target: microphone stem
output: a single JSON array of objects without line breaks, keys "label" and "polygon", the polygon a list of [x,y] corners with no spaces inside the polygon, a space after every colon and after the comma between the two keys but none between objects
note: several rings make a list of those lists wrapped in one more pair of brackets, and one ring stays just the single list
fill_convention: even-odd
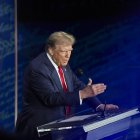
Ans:
[{"label": "microphone stem", "polygon": [[106,101],[105,100],[104,107],[101,117],[104,118],[105,118],[106,105]]},{"label": "microphone stem", "polygon": [[105,102],[104,108],[103,112],[105,113],[106,109],[106,100]]}]

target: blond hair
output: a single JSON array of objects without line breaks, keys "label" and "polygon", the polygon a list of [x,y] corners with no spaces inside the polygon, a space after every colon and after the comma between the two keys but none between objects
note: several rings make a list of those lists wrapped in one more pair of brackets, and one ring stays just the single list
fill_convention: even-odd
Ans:
[{"label": "blond hair", "polygon": [[50,47],[55,47],[55,45],[73,45],[75,42],[75,37],[72,35],[68,33],[61,31],[57,31],[59,32],[55,32],[50,35],[47,40],[45,48],[46,50]]}]

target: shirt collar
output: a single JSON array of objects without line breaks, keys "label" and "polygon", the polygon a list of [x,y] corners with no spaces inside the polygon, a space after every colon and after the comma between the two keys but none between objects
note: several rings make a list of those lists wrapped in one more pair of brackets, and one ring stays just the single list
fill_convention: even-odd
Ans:
[{"label": "shirt collar", "polygon": [[57,71],[58,71],[58,67],[54,62],[51,57],[48,53],[46,53],[53,66],[54,66]]}]

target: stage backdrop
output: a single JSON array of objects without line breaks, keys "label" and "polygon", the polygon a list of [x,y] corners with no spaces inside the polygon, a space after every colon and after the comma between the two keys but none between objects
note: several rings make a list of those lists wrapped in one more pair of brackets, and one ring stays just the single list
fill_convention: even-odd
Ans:
[{"label": "stage backdrop", "polygon": [[0,0],[0,127],[1,129],[5,129],[7,131],[12,131],[14,127],[14,0],[10,1],[11,0]]}]

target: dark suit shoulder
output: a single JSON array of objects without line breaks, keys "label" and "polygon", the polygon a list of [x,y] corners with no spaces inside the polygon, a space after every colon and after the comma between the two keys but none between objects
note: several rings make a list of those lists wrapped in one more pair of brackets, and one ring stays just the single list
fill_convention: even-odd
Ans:
[{"label": "dark suit shoulder", "polygon": [[42,53],[32,60],[29,65],[29,70],[31,73],[31,71],[35,72],[45,75],[51,74],[50,73],[55,70],[54,66],[52,65],[45,52]]},{"label": "dark suit shoulder", "polygon": [[44,53],[42,53],[40,54],[29,63],[29,67],[34,70],[36,70],[41,69],[41,68],[43,65],[45,60],[44,59],[46,54]]}]

